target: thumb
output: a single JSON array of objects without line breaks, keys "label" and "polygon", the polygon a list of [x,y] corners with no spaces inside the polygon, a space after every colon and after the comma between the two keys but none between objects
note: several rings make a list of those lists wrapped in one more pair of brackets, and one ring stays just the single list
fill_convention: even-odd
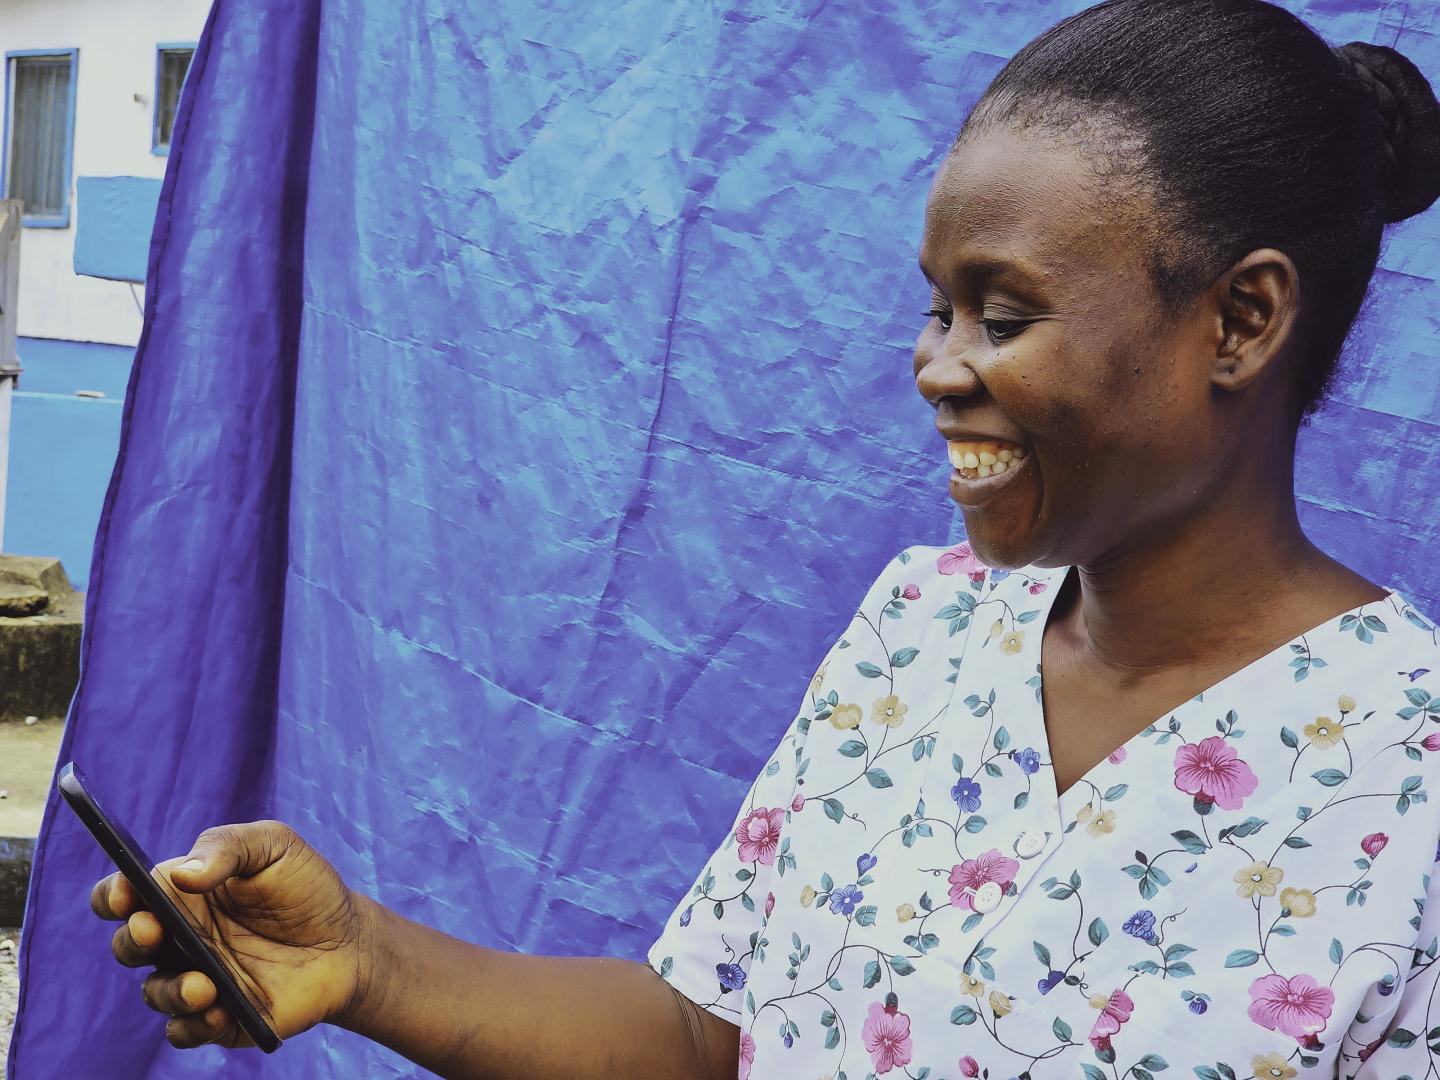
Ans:
[{"label": "thumb", "polygon": [[234,877],[253,877],[280,860],[297,840],[295,833],[282,823],[273,820],[209,828],[201,833],[192,846],[191,852],[170,869],[171,879],[178,888],[191,893],[209,892]]}]

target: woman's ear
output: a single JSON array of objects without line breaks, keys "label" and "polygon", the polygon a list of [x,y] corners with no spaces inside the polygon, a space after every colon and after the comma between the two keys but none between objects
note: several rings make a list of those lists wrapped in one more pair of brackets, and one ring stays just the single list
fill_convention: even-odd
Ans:
[{"label": "woman's ear", "polygon": [[1262,248],[1248,253],[1212,285],[1217,329],[1217,347],[1211,374],[1212,384],[1227,390],[1239,390],[1253,383],[1262,373],[1278,364],[1299,318],[1299,272],[1290,258],[1278,249]]}]

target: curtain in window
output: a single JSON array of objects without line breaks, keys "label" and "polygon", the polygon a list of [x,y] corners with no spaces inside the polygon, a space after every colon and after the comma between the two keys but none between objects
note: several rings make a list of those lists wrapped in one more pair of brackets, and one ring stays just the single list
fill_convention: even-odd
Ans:
[{"label": "curtain in window", "polygon": [[23,200],[25,215],[58,215],[63,212],[68,178],[65,159],[69,134],[68,120],[72,62],[69,56],[25,57],[15,59],[9,196]]},{"label": "curtain in window", "polygon": [[159,90],[157,95],[155,146],[168,146],[171,140],[175,116],[180,95],[194,50],[167,50],[160,52]]}]

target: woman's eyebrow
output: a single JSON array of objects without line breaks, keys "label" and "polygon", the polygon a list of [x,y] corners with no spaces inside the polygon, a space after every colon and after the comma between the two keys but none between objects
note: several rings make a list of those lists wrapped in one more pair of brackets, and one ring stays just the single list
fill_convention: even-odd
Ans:
[{"label": "woman's eyebrow", "polygon": [[[972,286],[981,287],[994,278],[1009,274],[1031,284],[1040,284],[1045,276],[1038,273],[1026,263],[998,258],[982,258],[972,260],[962,261],[959,265],[957,276],[969,282]],[[919,260],[919,267],[923,276],[933,285],[938,285],[934,278],[927,268],[922,254]]]}]

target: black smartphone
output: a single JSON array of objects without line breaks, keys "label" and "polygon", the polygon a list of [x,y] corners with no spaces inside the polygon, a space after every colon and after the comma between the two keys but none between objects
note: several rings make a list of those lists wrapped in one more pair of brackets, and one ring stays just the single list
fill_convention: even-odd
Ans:
[{"label": "black smartphone", "polygon": [[282,1043],[268,1020],[265,1007],[243,988],[244,978],[207,940],[208,936],[188,912],[166,892],[174,888],[163,876],[154,874],[154,865],[131,835],[106,814],[87,787],[82,774],[72,762],[64,765],[58,774],[57,785],[61,795],[134,888],[145,905],[160,921],[168,938],[195,968],[208,976],[217,989],[219,1001],[253,1042],[266,1053],[273,1053]]}]

